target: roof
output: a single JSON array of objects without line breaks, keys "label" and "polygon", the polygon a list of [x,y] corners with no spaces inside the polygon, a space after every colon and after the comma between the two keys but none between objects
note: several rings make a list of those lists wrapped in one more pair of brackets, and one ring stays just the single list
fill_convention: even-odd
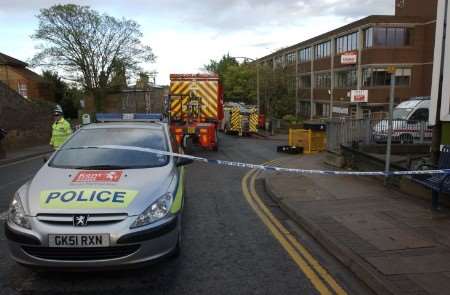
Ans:
[{"label": "roof", "polygon": [[288,47],[284,48],[260,58],[257,60],[262,60],[279,55],[281,53],[287,53],[295,49],[303,47],[310,46],[315,43],[332,36],[342,34],[352,30],[354,30],[361,26],[374,23],[421,23],[427,21],[421,17],[386,15],[371,15],[348,24],[338,28],[317,36]]},{"label": "roof", "polygon": [[7,55],[2,53],[0,53],[0,65],[9,65],[14,66],[27,67],[28,65],[28,64],[24,62]]},{"label": "roof", "polygon": [[85,130],[90,129],[99,129],[120,128],[134,128],[143,129],[162,130],[165,123],[159,122],[110,122],[106,123],[94,123],[81,127]]}]

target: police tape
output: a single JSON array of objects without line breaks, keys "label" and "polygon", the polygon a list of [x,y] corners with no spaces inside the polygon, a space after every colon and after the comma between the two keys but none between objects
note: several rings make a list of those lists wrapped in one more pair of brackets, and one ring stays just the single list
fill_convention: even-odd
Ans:
[{"label": "police tape", "polygon": [[135,151],[140,152],[149,153],[188,159],[195,161],[211,164],[252,169],[256,169],[266,171],[282,172],[307,175],[318,175],[341,176],[396,176],[419,175],[434,175],[445,174],[450,175],[450,169],[423,170],[411,171],[396,171],[386,172],[380,171],[368,172],[346,171],[314,170],[294,168],[285,168],[267,165],[254,164],[222,160],[210,159],[188,155],[148,148],[137,147],[116,145],[103,145],[101,146],[91,146],[79,147],[88,149],[91,148],[106,149]]}]

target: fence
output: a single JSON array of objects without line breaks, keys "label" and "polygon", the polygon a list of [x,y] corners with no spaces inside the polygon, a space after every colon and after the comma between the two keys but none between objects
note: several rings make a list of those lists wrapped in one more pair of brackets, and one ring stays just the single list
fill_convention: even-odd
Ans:
[{"label": "fence", "polygon": [[[384,119],[367,118],[361,119],[344,118],[327,121],[327,150],[336,152],[340,151],[341,145],[348,146],[355,144],[386,144],[388,136],[388,120]],[[394,120],[393,125],[392,142],[395,143],[405,144],[428,143],[432,141],[432,130],[427,122],[420,122],[401,120]]]}]

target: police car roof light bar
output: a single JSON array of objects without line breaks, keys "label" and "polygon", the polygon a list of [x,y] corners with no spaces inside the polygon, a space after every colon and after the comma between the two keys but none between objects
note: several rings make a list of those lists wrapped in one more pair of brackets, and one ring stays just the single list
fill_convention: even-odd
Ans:
[{"label": "police car roof light bar", "polygon": [[98,113],[97,112],[96,117],[97,122],[153,122],[160,122],[164,119],[162,114],[160,113]]}]

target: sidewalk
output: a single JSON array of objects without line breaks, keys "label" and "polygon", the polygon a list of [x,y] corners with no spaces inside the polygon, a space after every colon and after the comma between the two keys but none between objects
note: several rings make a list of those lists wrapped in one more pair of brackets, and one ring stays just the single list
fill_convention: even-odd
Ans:
[{"label": "sidewalk", "polygon": [[251,135],[255,138],[259,138],[267,140],[279,141],[283,141],[287,142],[285,144],[289,143],[288,142],[288,134],[280,133],[275,133],[273,136],[270,132],[263,130],[259,130],[258,133]]},{"label": "sidewalk", "polygon": [[0,159],[0,166],[3,165],[30,158],[37,156],[44,155],[52,152],[52,150],[49,145],[39,145],[41,146],[37,146],[29,148],[22,149],[18,151],[11,152],[7,152],[6,157],[7,158]]},{"label": "sidewalk", "polygon": [[[450,294],[450,218],[434,218],[429,209],[431,203],[414,199],[397,191],[386,188],[378,181],[368,178],[324,176],[303,176],[273,173],[264,176],[266,190],[281,207],[286,212],[318,241],[378,294]],[[309,169],[330,169],[323,164],[324,155],[307,156],[286,158],[280,166],[292,168],[297,167]]]}]

